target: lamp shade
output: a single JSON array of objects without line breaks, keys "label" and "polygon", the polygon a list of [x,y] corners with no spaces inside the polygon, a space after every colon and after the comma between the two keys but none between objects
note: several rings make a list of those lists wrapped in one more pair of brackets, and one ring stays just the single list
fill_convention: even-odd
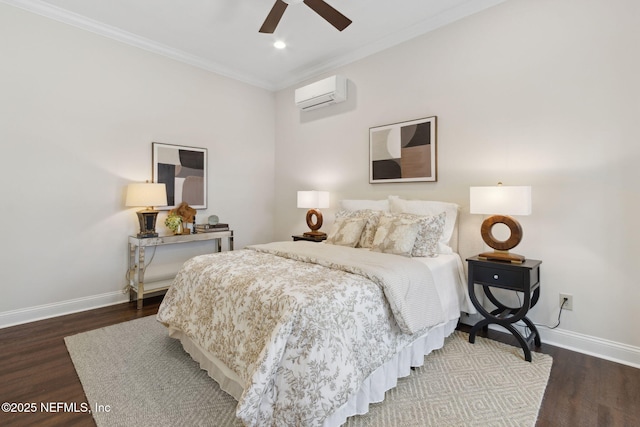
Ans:
[{"label": "lamp shade", "polygon": [[313,208],[318,209],[329,208],[329,192],[325,191],[297,191],[297,208]]},{"label": "lamp shade", "polygon": [[499,186],[470,187],[470,213],[475,214],[493,214],[516,215],[530,215],[532,210],[531,193],[531,186]]},{"label": "lamp shade", "polygon": [[129,207],[138,207],[167,206],[167,202],[166,185],[163,183],[136,183],[128,185],[125,205]]}]

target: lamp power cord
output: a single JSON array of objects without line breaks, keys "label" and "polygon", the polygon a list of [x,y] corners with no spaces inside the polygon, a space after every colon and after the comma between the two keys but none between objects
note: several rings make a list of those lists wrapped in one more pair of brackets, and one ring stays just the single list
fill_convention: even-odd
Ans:
[{"label": "lamp power cord", "polygon": [[[561,322],[561,316],[565,306],[569,299],[564,298],[560,306],[557,319],[557,323],[552,326],[545,324],[537,323],[533,322],[534,325],[538,327],[543,327],[549,329],[555,329],[560,326]],[[531,332],[526,324],[520,322],[516,322],[516,325],[523,327],[525,330],[528,336]],[[520,305],[522,304],[520,297],[520,293],[516,292],[517,297]]]}]

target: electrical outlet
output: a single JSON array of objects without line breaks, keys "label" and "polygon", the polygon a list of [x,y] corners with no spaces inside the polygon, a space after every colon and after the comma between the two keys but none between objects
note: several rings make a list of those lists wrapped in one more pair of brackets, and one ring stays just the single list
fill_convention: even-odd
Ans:
[{"label": "electrical outlet", "polygon": [[[560,306],[565,310],[569,310],[569,311],[573,310],[573,295],[560,293],[559,298],[559,306]],[[563,304],[565,297],[567,300],[566,302],[563,307]]]}]

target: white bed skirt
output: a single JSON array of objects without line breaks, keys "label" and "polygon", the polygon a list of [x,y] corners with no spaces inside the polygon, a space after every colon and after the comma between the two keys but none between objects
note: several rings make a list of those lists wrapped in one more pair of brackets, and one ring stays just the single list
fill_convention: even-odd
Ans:
[{"label": "white bed skirt", "polygon": [[[362,384],[357,394],[355,395],[325,420],[323,427],[333,427],[343,425],[350,416],[366,414],[369,409],[369,404],[382,402],[385,396],[385,392],[395,387],[398,379],[410,375],[412,367],[421,367],[424,363],[424,357],[433,351],[443,347],[445,338],[449,336],[456,328],[459,319],[453,319],[447,323],[435,327],[399,352],[396,356],[374,371]],[[178,329],[170,327],[169,334],[172,338],[179,339],[187,353],[219,384],[220,388],[238,400],[242,396],[243,388],[239,377],[225,366],[221,361],[207,352]]]}]

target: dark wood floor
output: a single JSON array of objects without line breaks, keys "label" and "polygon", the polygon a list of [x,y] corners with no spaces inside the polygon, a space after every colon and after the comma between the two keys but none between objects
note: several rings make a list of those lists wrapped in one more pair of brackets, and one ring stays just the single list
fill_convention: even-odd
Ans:
[{"label": "dark wood floor", "polygon": [[[160,302],[160,298],[145,300],[145,308],[137,311],[133,303],[127,303],[17,326],[0,330],[0,402],[27,403],[37,403],[38,410],[34,413],[14,413],[0,412],[0,426],[95,426],[92,417],[89,413],[72,412],[43,413],[39,405],[50,402],[76,403],[78,412],[82,410],[81,404],[95,404],[87,401],[63,340],[66,336],[154,314]],[[584,426],[640,426],[640,370],[567,350],[543,344],[539,351],[552,355],[554,359],[551,375],[536,427]],[[504,342],[516,344],[508,335],[489,330],[489,337]]]}]

